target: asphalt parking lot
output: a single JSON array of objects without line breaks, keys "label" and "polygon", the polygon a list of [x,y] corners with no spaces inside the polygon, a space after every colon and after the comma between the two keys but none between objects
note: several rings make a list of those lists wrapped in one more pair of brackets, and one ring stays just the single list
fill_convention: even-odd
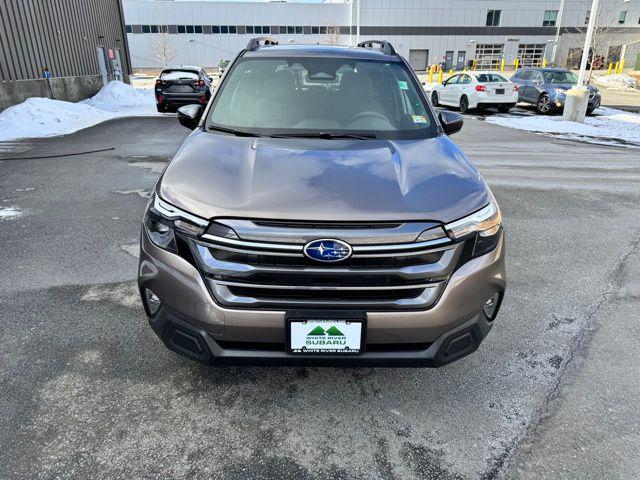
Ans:
[{"label": "asphalt parking lot", "polygon": [[173,117],[114,120],[69,136],[0,145],[0,323],[0,478],[205,478],[316,479],[395,478],[438,479],[479,478],[634,478],[640,470],[640,438],[635,407],[640,399],[640,328],[637,314],[640,303],[640,151],[577,143],[506,129],[468,116],[463,132],[454,137],[490,183],[503,211],[507,231],[509,288],[494,330],[475,354],[441,369],[206,368],[167,351],[148,326],[136,291],[136,248],[146,194],[187,133]]}]

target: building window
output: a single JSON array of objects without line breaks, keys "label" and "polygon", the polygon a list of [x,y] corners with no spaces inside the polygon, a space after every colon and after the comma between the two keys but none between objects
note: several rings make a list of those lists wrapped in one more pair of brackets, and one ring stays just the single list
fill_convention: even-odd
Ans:
[{"label": "building window", "polygon": [[220,32],[220,27],[218,26],[211,26],[212,30],[212,33],[215,34],[219,34]]},{"label": "building window", "polygon": [[186,33],[191,34],[195,33],[194,32],[194,26],[192,25],[187,25],[186,28]]},{"label": "building window", "polygon": [[295,34],[303,34],[303,27],[301,26],[296,26],[295,29]]},{"label": "building window", "polygon": [[320,34],[326,35],[328,30],[326,26],[322,27],[320,27]]},{"label": "building window", "polygon": [[619,16],[618,23],[619,24],[623,24],[626,22],[627,12],[628,11],[621,11]]},{"label": "building window", "polygon": [[262,27],[260,26],[254,26],[253,29],[255,34],[262,34]]},{"label": "building window", "polygon": [[246,26],[245,29],[246,29],[246,33],[249,34],[254,34],[254,27],[252,26]]},{"label": "building window", "polygon": [[194,26],[194,33],[198,34],[202,34],[203,33],[203,29],[201,25],[198,25]]},{"label": "building window", "polygon": [[543,26],[555,26],[556,24],[558,14],[558,10],[545,10],[544,15],[543,22]]},{"label": "building window", "polygon": [[178,33],[177,28],[179,26],[175,25],[170,25],[169,24],[168,29],[169,34],[176,34]]},{"label": "building window", "polygon": [[223,34],[228,34],[229,32],[229,27],[227,26],[220,26],[220,33]]},{"label": "building window", "polygon": [[501,10],[489,10],[487,14],[486,26],[498,26],[500,25],[501,15]]},{"label": "building window", "polygon": [[234,26],[229,26],[229,34],[236,34],[237,32],[237,26],[233,25]]},{"label": "building window", "polygon": [[320,27],[312,27],[312,34],[319,34],[320,32]]},{"label": "building window", "polygon": [[133,33],[133,30],[131,25],[126,25],[126,28],[125,26],[126,33]]},{"label": "building window", "polygon": [[269,34],[271,33],[271,29],[270,26],[262,26],[262,33],[265,34]]},{"label": "building window", "polygon": [[142,33],[146,33],[144,34],[150,33],[151,29],[149,25],[142,25]]},{"label": "building window", "polygon": [[138,34],[142,33],[142,26],[140,25],[133,25],[132,27],[132,31],[134,34]]},{"label": "building window", "polygon": [[203,34],[211,34],[212,32],[212,27],[209,25],[204,25],[203,28]]},{"label": "building window", "polygon": [[295,32],[295,30],[293,26],[287,26],[287,32],[285,33],[290,34],[294,34]]},{"label": "building window", "polygon": [[183,25],[178,25],[177,28],[177,32],[178,34],[182,34],[186,33],[186,27]]}]

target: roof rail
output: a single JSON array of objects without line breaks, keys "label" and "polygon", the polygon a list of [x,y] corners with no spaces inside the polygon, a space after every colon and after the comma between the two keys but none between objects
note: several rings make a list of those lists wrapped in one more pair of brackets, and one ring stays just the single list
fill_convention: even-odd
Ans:
[{"label": "roof rail", "polygon": [[278,41],[270,37],[257,37],[250,40],[245,50],[250,51],[262,46],[278,45]]},{"label": "roof rail", "polygon": [[397,55],[396,51],[391,43],[385,40],[369,40],[361,42],[357,44],[358,47],[369,48],[374,48],[375,45],[379,45],[382,52],[388,55]]}]

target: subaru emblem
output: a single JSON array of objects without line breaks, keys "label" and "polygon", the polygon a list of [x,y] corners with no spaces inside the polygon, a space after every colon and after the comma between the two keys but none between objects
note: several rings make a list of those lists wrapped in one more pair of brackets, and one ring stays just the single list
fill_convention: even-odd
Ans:
[{"label": "subaru emblem", "polygon": [[344,260],[350,257],[352,253],[352,249],[350,245],[344,241],[333,239],[319,239],[311,241],[304,246],[303,253],[310,259],[322,262],[336,262]]}]

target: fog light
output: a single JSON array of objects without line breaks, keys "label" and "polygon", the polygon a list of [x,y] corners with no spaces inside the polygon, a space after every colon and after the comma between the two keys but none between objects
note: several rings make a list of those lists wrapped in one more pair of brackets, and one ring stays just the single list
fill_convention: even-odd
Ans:
[{"label": "fog light", "polygon": [[489,320],[493,320],[496,316],[500,298],[500,293],[496,293],[488,299],[485,303],[483,307],[484,313]]},{"label": "fog light", "polygon": [[157,295],[149,289],[145,289],[145,297],[148,309],[151,316],[155,315],[159,309],[161,305],[161,301]]}]

